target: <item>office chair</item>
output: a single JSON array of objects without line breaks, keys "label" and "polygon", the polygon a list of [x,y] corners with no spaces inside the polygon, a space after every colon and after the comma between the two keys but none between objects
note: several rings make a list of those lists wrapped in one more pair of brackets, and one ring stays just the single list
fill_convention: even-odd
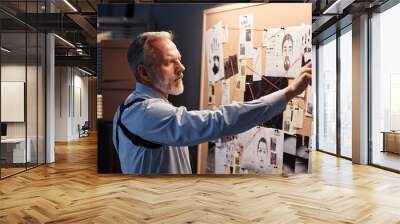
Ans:
[{"label": "office chair", "polygon": [[79,132],[79,138],[82,137],[87,137],[89,134],[90,124],[89,126],[89,121],[85,121],[84,125],[81,125],[83,126],[79,128],[79,124],[78,126]]}]

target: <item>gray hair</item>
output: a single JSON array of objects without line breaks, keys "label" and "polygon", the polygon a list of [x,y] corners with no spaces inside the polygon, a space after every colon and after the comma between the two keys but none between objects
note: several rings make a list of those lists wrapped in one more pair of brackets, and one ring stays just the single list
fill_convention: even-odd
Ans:
[{"label": "gray hair", "polygon": [[167,38],[171,40],[173,39],[172,33],[164,31],[159,32],[147,32],[139,34],[134,40],[129,47],[128,50],[127,58],[130,65],[138,82],[142,82],[140,75],[137,69],[138,65],[142,64],[146,66],[152,66],[152,61],[154,50],[150,43],[155,40],[163,38]]}]

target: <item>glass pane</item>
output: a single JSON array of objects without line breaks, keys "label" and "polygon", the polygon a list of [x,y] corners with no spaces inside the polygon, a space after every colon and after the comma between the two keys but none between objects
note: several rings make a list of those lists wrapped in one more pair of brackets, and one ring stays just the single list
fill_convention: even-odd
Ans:
[{"label": "glass pane", "polygon": [[[45,66],[46,54],[45,49],[46,39],[44,33],[38,33],[37,40],[37,100],[37,161],[39,165],[45,163],[45,103]],[[46,10],[46,0],[41,0],[36,3],[36,9],[38,13],[44,13]]]},{"label": "glass pane", "polygon": [[371,127],[372,141],[372,163],[393,169],[400,170],[400,102],[399,98],[400,94],[400,69],[398,59],[398,52],[400,52],[400,44],[398,44],[398,37],[400,34],[400,29],[393,29],[393,27],[398,27],[398,21],[400,21],[400,4],[399,4],[380,14],[374,15],[371,20],[372,32],[372,47],[371,51],[372,65],[371,90],[372,94],[371,101],[371,119],[372,123]]},{"label": "glass pane", "polygon": [[28,55],[27,68],[27,93],[26,97],[27,105],[27,143],[29,144],[28,148],[32,152],[28,153],[28,157],[29,155],[27,166],[32,167],[37,165],[37,148],[37,137],[38,127],[37,120],[38,111],[37,105],[38,103],[37,98],[38,98],[37,94],[38,86],[37,88],[38,80],[38,69],[37,65],[38,61],[38,37],[36,32],[28,32],[27,35],[27,51]]},{"label": "glass pane", "polygon": [[5,50],[1,50],[1,119],[3,128],[1,144],[1,173],[3,177],[25,170],[26,161],[30,159],[30,150],[26,151],[26,131],[25,108],[26,74],[26,33],[7,33],[3,32],[1,35],[1,45]]},{"label": "glass pane", "polygon": [[336,41],[335,37],[332,37],[332,40],[326,43],[319,46],[318,51],[318,113],[317,117],[318,121],[318,148],[321,150],[337,154],[336,153]]},{"label": "glass pane", "polygon": [[[45,115],[45,78],[44,74],[45,56],[45,36],[20,21],[28,20],[38,18],[33,14],[45,12],[45,0],[39,1],[0,1],[0,7],[16,17],[11,17],[7,14],[0,12],[0,26],[2,51],[1,66],[2,98],[1,110],[3,126],[1,156],[1,178],[20,171],[25,170],[25,167],[32,167],[45,161],[44,141]],[[9,114],[3,117],[3,113]],[[11,115],[15,117],[6,117]],[[7,100],[3,100],[4,96]]]},{"label": "glass pane", "polygon": [[340,40],[340,98],[340,104],[341,138],[341,145],[340,149],[343,156],[351,158],[352,156],[352,33],[351,28],[349,31],[341,35]]},{"label": "glass pane", "polygon": [[38,47],[38,79],[37,77],[38,85],[38,144],[37,142],[38,148],[38,164],[42,164],[45,163],[45,61],[46,57],[45,50],[45,34],[40,33],[38,37],[39,38]]}]

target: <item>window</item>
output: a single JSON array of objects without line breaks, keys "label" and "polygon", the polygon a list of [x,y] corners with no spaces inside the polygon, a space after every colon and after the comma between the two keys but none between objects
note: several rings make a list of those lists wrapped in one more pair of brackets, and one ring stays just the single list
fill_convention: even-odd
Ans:
[{"label": "window", "polygon": [[[27,25],[8,14],[0,11],[0,45],[1,49],[0,66],[0,88],[1,92],[0,105],[2,132],[2,138],[0,146],[0,178],[2,178],[18,173],[45,163],[45,62],[45,35],[34,28]],[[6,7],[15,8],[16,5],[21,11],[19,16],[23,16],[25,12],[30,13],[38,13],[43,11],[41,6],[45,3],[44,1],[24,2],[0,1],[0,7]]]},{"label": "window", "polygon": [[383,166],[391,169],[400,170],[400,102],[399,98],[400,94],[400,68],[398,60],[398,52],[400,52],[400,45],[398,41],[400,30],[396,28],[400,19],[400,6],[399,4],[379,14],[374,14],[371,20],[371,77],[370,81],[371,93],[371,100],[370,98],[371,110],[370,119],[371,123],[370,128],[372,147],[371,162],[376,165]]},{"label": "window", "polygon": [[351,25],[342,31],[340,38],[340,75],[340,154],[345,157],[352,158],[352,34]]},{"label": "window", "polygon": [[317,94],[318,101],[317,120],[318,118],[317,134],[318,142],[317,149],[336,154],[336,83],[336,36],[333,36],[319,46],[317,62],[318,64],[318,91],[318,96]]}]

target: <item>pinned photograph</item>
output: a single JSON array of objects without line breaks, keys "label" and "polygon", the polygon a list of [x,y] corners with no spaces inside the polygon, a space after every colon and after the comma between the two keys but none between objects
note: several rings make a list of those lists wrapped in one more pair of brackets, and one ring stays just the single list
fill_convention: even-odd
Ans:
[{"label": "pinned photograph", "polygon": [[214,173],[219,174],[246,174],[246,171],[242,167],[242,155],[243,151],[238,144],[237,136],[227,136],[214,141],[216,146],[212,145],[210,146],[214,148],[214,153],[215,157],[210,159],[213,161],[207,160],[207,164],[210,168],[214,168]]},{"label": "pinned photograph", "polygon": [[251,14],[247,14],[249,15],[245,15],[239,16],[239,59],[251,58],[252,57],[253,45],[253,15]]},{"label": "pinned photograph", "polygon": [[229,56],[228,58],[225,58],[224,61],[224,70],[225,74],[224,75],[225,79],[226,79],[234,75],[233,70]]},{"label": "pinned photograph", "polygon": [[302,48],[301,50],[303,55],[302,58],[302,62],[301,66],[303,66],[310,62],[312,58],[312,37],[311,26],[304,24],[301,26],[305,27],[301,29],[301,38]]},{"label": "pinned photograph", "polygon": [[215,104],[215,85],[211,82],[209,82],[208,91],[208,104]]},{"label": "pinned photograph", "polygon": [[221,37],[222,29],[222,23],[220,22],[214,26],[208,30],[207,29],[206,36],[206,42],[205,40],[207,55],[208,77],[208,81],[214,82],[223,78],[224,76],[224,70],[223,49]]},{"label": "pinned photograph", "polygon": [[311,51],[312,48],[311,43],[311,26],[302,24],[298,26],[279,28],[268,28],[264,33],[263,38],[263,42],[266,46],[266,70],[267,76],[284,77],[295,78],[303,65],[307,64],[311,59],[312,54]]},{"label": "pinned photograph", "polygon": [[252,29],[246,29],[246,42],[250,42],[252,39],[251,38],[251,33],[252,35],[251,30]]},{"label": "pinned photograph", "polygon": [[288,134],[292,135],[296,134],[296,131],[295,126],[293,121],[294,109],[295,106],[294,106],[292,101],[289,101],[284,112],[283,113],[283,122],[282,127],[283,125],[283,131]]},{"label": "pinned photograph", "polygon": [[208,146],[207,161],[207,172],[210,173],[215,173],[215,152],[216,146],[215,142],[211,141],[213,142],[208,142]]},{"label": "pinned photograph", "polygon": [[243,170],[245,170],[249,173],[264,174],[278,174],[282,172],[283,166],[283,143],[284,137],[282,131],[275,129],[267,128],[259,126],[238,135],[238,145],[243,148],[243,163]]},{"label": "pinned photograph", "polygon": [[236,74],[238,74],[238,70],[237,54],[230,56],[229,57],[224,59],[224,71],[225,73],[224,78],[227,79]]}]

